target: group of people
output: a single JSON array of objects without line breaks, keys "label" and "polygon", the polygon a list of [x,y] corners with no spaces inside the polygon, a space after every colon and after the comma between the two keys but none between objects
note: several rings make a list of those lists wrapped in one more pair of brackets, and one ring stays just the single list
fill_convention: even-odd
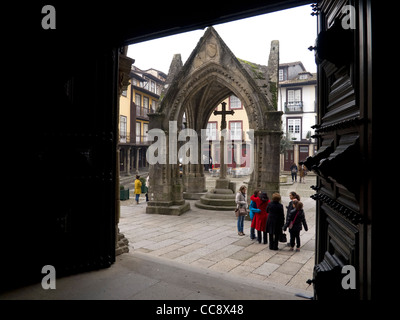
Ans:
[{"label": "group of people", "polygon": [[[278,244],[282,239],[283,232],[289,229],[290,241],[287,245],[290,246],[290,250],[293,250],[296,243],[296,251],[300,251],[300,233],[303,225],[306,232],[308,229],[303,208],[303,204],[300,200],[300,196],[293,191],[289,193],[290,201],[286,209],[286,218],[285,218],[283,205],[281,203],[281,197],[279,193],[273,193],[271,201],[266,193],[256,189],[250,199],[249,211],[251,222],[250,235],[250,239],[254,240],[257,239],[259,243],[269,244],[269,249],[274,250],[278,250]],[[242,185],[236,195],[236,201],[238,208],[247,208],[247,203],[246,186]],[[243,231],[244,225],[244,219],[248,211],[241,210],[246,213],[239,214],[237,223],[238,235],[243,236],[245,235]],[[257,231],[257,238],[255,232],[255,231]],[[267,239],[267,234],[269,235]]]},{"label": "group of people", "polygon": [[303,162],[300,162],[298,167],[295,163],[292,163],[291,167],[290,168],[292,180],[292,182],[297,182],[297,173],[299,173],[300,183],[305,183],[305,177],[307,174],[307,170]]}]

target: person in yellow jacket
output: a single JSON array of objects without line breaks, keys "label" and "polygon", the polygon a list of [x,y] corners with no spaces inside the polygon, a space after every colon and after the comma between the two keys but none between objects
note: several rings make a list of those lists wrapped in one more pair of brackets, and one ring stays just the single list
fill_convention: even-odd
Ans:
[{"label": "person in yellow jacket", "polygon": [[134,190],[136,198],[137,205],[138,203],[139,205],[139,197],[141,193],[141,188],[142,184],[140,180],[139,181],[140,176],[138,175],[137,174],[136,179],[134,182]]}]

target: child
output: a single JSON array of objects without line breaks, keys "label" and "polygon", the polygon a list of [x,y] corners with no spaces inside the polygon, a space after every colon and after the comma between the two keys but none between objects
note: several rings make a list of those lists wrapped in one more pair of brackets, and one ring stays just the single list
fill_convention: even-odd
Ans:
[{"label": "child", "polygon": [[255,190],[253,194],[250,199],[251,199],[250,206],[249,204],[250,214],[250,218],[252,222],[251,224],[250,233],[250,239],[253,240],[255,239],[255,222],[254,215],[255,217],[255,212],[260,212],[259,208],[258,210],[258,205],[260,201],[259,197],[261,193],[261,191],[259,190]]},{"label": "child", "polygon": [[305,231],[308,231],[308,227],[307,225],[303,208],[303,203],[299,201],[293,201],[296,205],[295,209],[289,212],[289,216],[287,221],[283,228],[284,232],[289,227],[290,239],[290,246],[291,246],[290,250],[293,251],[296,240],[296,252],[300,251],[300,233],[303,224]]},{"label": "child", "polygon": [[[287,211],[286,216],[286,220],[284,221],[288,221],[289,217],[289,213],[295,208],[295,202],[300,201],[300,197],[296,192],[292,191],[289,194],[290,201],[287,207],[286,206]],[[287,246],[290,246],[290,242],[287,242]]]}]

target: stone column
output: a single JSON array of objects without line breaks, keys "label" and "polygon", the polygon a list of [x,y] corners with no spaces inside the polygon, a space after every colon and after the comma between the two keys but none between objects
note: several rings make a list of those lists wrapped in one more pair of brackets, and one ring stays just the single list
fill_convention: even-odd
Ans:
[{"label": "stone column", "polygon": [[201,135],[201,132],[198,133],[198,150],[197,154],[198,164],[190,164],[185,166],[185,170],[182,177],[184,188],[185,190],[184,195],[184,199],[188,199],[197,200],[207,191],[206,186],[206,179],[204,173],[204,164],[202,164],[202,154]]},{"label": "stone column", "polygon": [[127,175],[130,175],[131,173],[131,147],[128,147],[127,151],[126,160],[127,158],[126,165],[126,171]]},{"label": "stone column", "polygon": [[[116,154],[117,152],[116,163],[116,170],[115,193],[116,201],[115,205],[116,215],[115,227],[116,233],[116,256],[125,252],[129,252],[128,241],[123,234],[119,232],[118,224],[120,217],[120,178],[119,180],[120,172],[120,150],[117,146]],[[130,58],[126,56],[127,51],[127,47],[124,47],[122,52],[119,55],[119,84],[118,88],[119,96],[121,95],[122,91],[126,90],[129,84],[131,67],[135,60]],[[117,119],[119,119],[119,100],[118,98],[117,113]],[[117,132],[117,137],[119,136],[119,132]]]},{"label": "stone column", "polygon": [[137,148],[136,151],[136,174],[139,174],[139,160],[140,152],[140,148]]},{"label": "stone column", "polygon": [[[158,149],[157,151],[159,155],[164,155],[165,157],[162,162],[158,161],[149,165],[149,182],[150,186],[149,191],[149,201],[147,202],[146,213],[153,213],[171,215],[179,215],[189,210],[191,205],[183,199],[183,184],[179,172],[179,165],[176,158],[176,162],[170,163],[170,160],[175,158],[173,157],[169,158],[169,138],[176,140],[176,137],[169,137],[169,127],[168,129],[163,126],[163,121],[164,115],[160,113],[149,114],[150,120],[150,125],[149,129],[160,129],[163,133],[164,137],[157,139],[165,139],[162,144],[164,149]],[[151,145],[149,148],[151,153]],[[174,152],[175,150],[170,150]]]},{"label": "stone column", "polygon": [[270,198],[273,192],[279,192],[280,154],[280,141],[282,133],[278,125],[272,125],[272,121],[280,123],[276,117],[281,117],[282,112],[269,112],[268,116],[270,119],[269,123],[271,124],[270,129],[262,130],[258,130],[254,132],[255,143],[254,154],[255,152],[254,165],[254,169],[251,175],[249,186],[249,193],[253,193],[256,188],[266,192]]}]

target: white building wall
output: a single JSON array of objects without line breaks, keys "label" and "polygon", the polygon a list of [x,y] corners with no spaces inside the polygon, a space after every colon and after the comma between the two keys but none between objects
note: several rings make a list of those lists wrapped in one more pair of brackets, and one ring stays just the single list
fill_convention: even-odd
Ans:
[{"label": "white building wall", "polygon": [[301,117],[302,119],[302,134],[301,138],[306,139],[308,131],[311,131],[311,135],[315,134],[314,133],[314,129],[310,128],[315,124],[316,113],[315,108],[315,102],[316,98],[315,93],[315,85],[311,85],[301,86],[300,84],[295,87],[302,87],[303,113],[289,114],[285,113],[285,104],[287,95],[285,91],[291,87],[280,87],[278,94],[278,111],[284,112],[282,116],[282,129],[285,134],[286,132],[286,118]]}]

